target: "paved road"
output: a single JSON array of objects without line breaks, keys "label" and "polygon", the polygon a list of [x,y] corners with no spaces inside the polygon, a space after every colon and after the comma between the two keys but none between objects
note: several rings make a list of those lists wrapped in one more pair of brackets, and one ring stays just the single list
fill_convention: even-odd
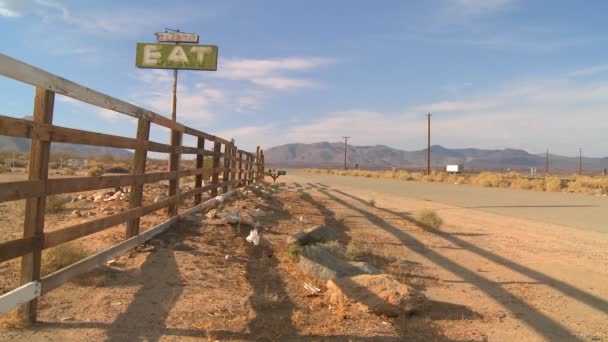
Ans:
[{"label": "paved road", "polygon": [[297,182],[302,184],[309,183],[321,183],[329,186],[344,187],[362,190],[368,190],[407,197],[434,201],[451,205],[482,210],[494,213],[529,219],[600,232],[608,234],[608,197],[602,197],[570,194],[494,188],[486,188],[473,186],[438,183],[409,182],[390,179],[373,179],[361,177],[327,175],[306,173],[300,170],[288,170],[288,176],[278,181]]}]

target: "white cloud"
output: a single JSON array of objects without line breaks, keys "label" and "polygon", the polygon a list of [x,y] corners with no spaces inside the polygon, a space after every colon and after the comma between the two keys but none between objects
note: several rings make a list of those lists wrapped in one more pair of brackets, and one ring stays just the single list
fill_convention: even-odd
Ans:
[{"label": "white cloud", "polygon": [[288,90],[304,88],[315,88],[322,85],[316,81],[287,76],[288,73],[309,71],[334,62],[334,60],[326,58],[294,58],[266,59],[228,59],[220,64],[216,76],[220,78],[232,80],[243,80],[274,89],[281,90]]},{"label": "white cloud", "polygon": [[504,9],[512,5],[516,1],[512,0],[449,0],[449,6],[454,10],[458,10],[461,14],[470,15],[480,15],[484,14],[493,13]]},{"label": "white cloud", "polygon": [[608,72],[608,64],[601,64],[576,70],[569,73],[569,76],[575,77],[582,76],[589,76],[601,73]]}]

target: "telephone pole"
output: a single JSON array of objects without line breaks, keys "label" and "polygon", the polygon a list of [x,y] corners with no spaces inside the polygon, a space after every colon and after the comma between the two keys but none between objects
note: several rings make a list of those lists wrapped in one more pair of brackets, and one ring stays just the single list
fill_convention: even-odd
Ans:
[{"label": "telephone pole", "polygon": [[427,139],[428,137],[427,150],[427,175],[430,175],[430,170],[431,158],[430,160],[431,152],[431,114],[430,111],[427,115],[428,128]]},{"label": "telephone pole", "polygon": [[344,169],[347,170],[347,142],[350,137],[346,136],[343,136],[344,142]]}]

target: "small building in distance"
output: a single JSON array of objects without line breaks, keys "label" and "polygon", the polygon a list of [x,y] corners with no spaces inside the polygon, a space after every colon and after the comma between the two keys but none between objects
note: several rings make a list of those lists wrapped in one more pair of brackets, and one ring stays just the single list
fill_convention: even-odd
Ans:
[{"label": "small building in distance", "polygon": [[88,160],[86,159],[68,159],[67,162],[68,167],[87,167],[88,165]]},{"label": "small building in distance", "polygon": [[448,164],[446,167],[447,174],[448,173],[458,174],[463,172],[463,165],[459,164]]}]

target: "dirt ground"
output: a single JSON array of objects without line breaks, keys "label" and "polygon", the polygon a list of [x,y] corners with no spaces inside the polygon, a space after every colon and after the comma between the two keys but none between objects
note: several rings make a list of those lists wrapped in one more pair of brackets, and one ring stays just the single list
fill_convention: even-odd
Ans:
[{"label": "dirt ground", "polygon": [[[604,234],[572,229],[429,202],[335,188],[322,184],[289,183],[271,199],[263,199],[255,195],[227,204],[226,210],[249,212],[263,202],[280,209],[261,219],[261,246],[253,246],[244,239],[250,229],[236,229],[221,219],[192,215],[149,243],[119,258],[113,263],[65,285],[43,297],[40,302],[39,323],[28,330],[11,327],[10,315],[0,318],[0,341],[86,341],[93,340],[130,341],[216,340],[315,341],[516,341],[604,341],[608,338],[608,240]],[[309,282],[324,290],[326,286],[302,275],[294,258],[287,253],[286,237],[306,227],[322,223],[332,225],[340,231],[339,241],[366,251],[370,262],[405,283],[423,292],[429,299],[426,306],[407,317],[389,318],[359,311],[353,304],[330,305],[323,294],[312,296],[302,285]],[[434,208],[446,222],[441,231],[422,229],[412,218],[420,208]],[[108,238],[102,233],[91,237],[91,245]],[[298,221],[304,215],[310,222],[307,226]],[[122,230],[118,226],[114,238],[119,240]],[[368,204],[371,198],[376,200],[375,208]]]}]

